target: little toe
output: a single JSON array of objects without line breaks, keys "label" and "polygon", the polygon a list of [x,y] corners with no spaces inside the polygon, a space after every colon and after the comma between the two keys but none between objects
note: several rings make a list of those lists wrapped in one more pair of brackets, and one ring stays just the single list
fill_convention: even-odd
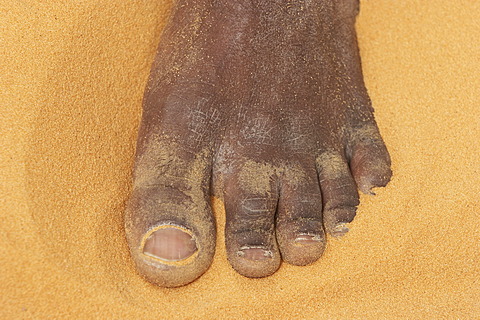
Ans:
[{"label": "little toe", "polygon": [[386,147],[376,127],[370,130],[363,130],[354,135],[357,137],[353,141],[353,146],[351,147],[350,166],[352,173],[358,187],[363,193],[370,194],[375,194],[370,190],[375,187],[385,187],[390,180],[392,175],[390,157]]},{"label": "little toe", "polygon": [[276,228],[276,235],[283,260],[288,263],[295,265],[307,265],[313,263],[321,257],[325,248],[325,234],[323,229],[322,208],[322,198],[315,167],[310,170],[299,169],[291,169],[287,168],[286,173],[282,176],[280,197],[277,211]]},{"label": "little toe", "polygon": [[224,197],[226,212],[226,222],[225,235],[228,260],[234,269],[243,276],[256,278],[269,276],[279,268],[281,261],[280,255],[275,238],[274,219],[278,198],[276,182],[272,171],[267,168],[262,168],[262,164],[252,165],[247,164],[237,173],[232,174],[225,179],[225,193]]},{"label": "little toe", "polygon": [[127,205],[125,219],[125,229],[130,250],[138,272],[149,281],[158,285],[166,287],[174,287],[184,285],[196,279],[206,271],[212,262],[215,248],[215,228],[213,216],[210,206],[208,189],[209,173],[208,157],[194,156],[180,151],[179,146],[167,146],[156,140],[156,148],[143,148],[143,153],[137,157],[134,173],[134,183],[133,190]]},{"label": "little toe", "polygon": [[349,167],[344,156],[339,152],[331,151],[333,152],[326,152],[317,158],[317,168],[323,200],[323,218],[326,231],[331,235],[335,237],[342,236],[349,231],[348,224],[353,221],[356,213],[356,208],[359,203],[359,198],[355,182],[350,172]]}]

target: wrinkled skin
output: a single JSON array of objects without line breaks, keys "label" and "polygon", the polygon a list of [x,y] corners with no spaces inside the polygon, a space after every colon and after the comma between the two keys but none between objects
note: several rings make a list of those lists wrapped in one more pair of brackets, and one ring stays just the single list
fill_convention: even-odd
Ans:
[{"label": "wrinkled skin", "polygon": [[131,252],[139,273],[152,283],[168,287],[180,286],[195,280],[209,268],[214,254],[216,230],[210,204],[210,195],[222,198],[226,209],[226,246],[229,262],[236,271],[247,277],[265,277],[275,272],[283,261],[296,265],[311,264],[321,257],[325,247],[325,231],[336,237],[345,234],[359,204],[358,189],[369,194],[373,187],[386,186],[391,176],[390,159],[375,122],[371,103],[364,84],[354,26],[359,0],[313,0],[309,1],[265,0],[178,0],[163,34],[144,97],[143,116],[139,132],[135,163],[133,190],[126,209],[126,233]]}]

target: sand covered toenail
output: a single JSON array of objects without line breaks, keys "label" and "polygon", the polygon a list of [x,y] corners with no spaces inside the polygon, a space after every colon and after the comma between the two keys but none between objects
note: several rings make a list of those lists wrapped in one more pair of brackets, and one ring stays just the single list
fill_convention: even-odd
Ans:
[{"label": "sand covered toenail", "polygon": [[332,236],[336,237],[340,237],[346,234],[349,230],[349,229],[346,225],[348,224],[344,223],[340,223],[333,228],[332,232]]},{"label": "sand covered toenail", "polygon": [[197,251],[196,243],[193,237],[186,232],[175,227],[166,227],[154,231],[146,240],[143,249],[144,254],[168,261],[178,261],[183,260],[189,257]]},{"label": "sand covered toenail", "polygon": [[295,240],[295,244],[304,245],[319,244],[317,243],[323,241],[323,237],[319,235],[313,234],[299,234]]},{"label": "sand covered toenail", "polygon": [[237,255],[249,260],[258,261],[266,260],[267,259],[271,259],[273,256],[272,252],[259,247],[242,247],[240,251],[237,252]]}]

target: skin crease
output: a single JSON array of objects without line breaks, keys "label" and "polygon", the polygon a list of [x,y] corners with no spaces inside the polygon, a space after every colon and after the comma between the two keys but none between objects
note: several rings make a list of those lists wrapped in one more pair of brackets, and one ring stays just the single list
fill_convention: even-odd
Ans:
[{"label": "skin crease", "polygon": [[353,220],[359,200],[357,189],[369,194],[372,187],[385,186],[391,177],[390,159],[375,122],[371,103],[364,85],[354,25],[358,9],[358,0],[265,1],[179,0],[174,7],[170,21],[165,28],[145,93],[142,120],[139,132],[133,178],[134,187],[126,209],[126,235],[138,272],[150,282],[167,287],[181,286],[195,280],[208,269],[214,256],[216,231],[209,201],[211,194],[223,199],[226,211],[226,245],[229,262],[236,271],[247,277],[265,277],[275,272],[283,261],[296,265],[308,265],[319,259],[325,247],[325,231],[336,237],[348,232],[347,224]]}]

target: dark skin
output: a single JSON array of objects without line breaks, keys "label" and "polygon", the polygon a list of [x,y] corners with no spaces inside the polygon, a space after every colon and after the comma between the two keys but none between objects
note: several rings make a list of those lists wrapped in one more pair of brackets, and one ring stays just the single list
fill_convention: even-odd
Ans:
[{"label": "dark skin", "polygon": [[296,265],[309,265],[321,257],[326,243],[325,232],[337,237],[345,234],[359,204],[358,189],[369,194],[373,187],[385,186],[391,178],[390,159],[375,122],[371,105],[363,80],[354,26],[359,0],[313,0],[309,1],[265,0],[178,0],[174,8],[171,19],[164,31],[145,94],[135,162],[133,191],[126,210],[126,235],[138,272],[150,282],[167,287],[181,286],[195,280],[207,270],[213,260],[216,231],[209,196],[214,195],[223,199],[226,211],[226,247],[229,262],[236,271],[247,277],[265,277],[275,272],[283,261]]}]

